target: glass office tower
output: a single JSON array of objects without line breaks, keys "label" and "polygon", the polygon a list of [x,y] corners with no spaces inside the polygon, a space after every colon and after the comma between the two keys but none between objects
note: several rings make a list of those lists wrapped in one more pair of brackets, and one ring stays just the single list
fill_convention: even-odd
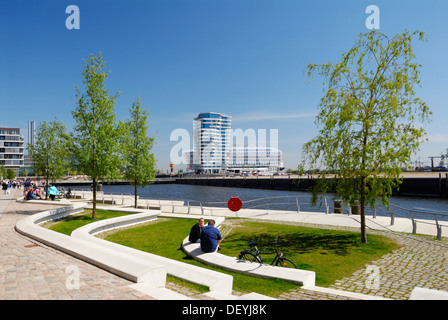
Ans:
[{"label": "glass office tower", "polygon": [[208,113],[201,113],[193,120],[193,143],[194,147],[193,156],[193,168],[196,172],[203,173],[220,173],[226,171],[229,159],[231,128],[231,117],[220,113],[206,112]]}]

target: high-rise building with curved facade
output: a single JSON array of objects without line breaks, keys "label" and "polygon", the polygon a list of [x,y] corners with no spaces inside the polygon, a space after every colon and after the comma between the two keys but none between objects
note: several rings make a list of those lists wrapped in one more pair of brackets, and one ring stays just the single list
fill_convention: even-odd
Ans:
[{"label": "high-rise building with curved facade", "polygon": [[201,113],[193,120],[193,144],[194,148],[193,159],[193,164],[196,171],[204,173],[218,173],[226,171],[228,162],[228,156],[230,149],[231,121],[231,117],[220,113],[208,112],[206,113]]}]

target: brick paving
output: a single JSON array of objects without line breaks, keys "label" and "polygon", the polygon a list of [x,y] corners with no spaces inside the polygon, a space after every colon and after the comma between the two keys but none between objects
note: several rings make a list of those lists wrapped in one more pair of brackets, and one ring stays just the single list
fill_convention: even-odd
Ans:
[{"label": "brick paving", "polygon": [[[14,299],[25,300],[58,299],[71,300],[144,300],[152,298],[129,287],[130,282],[89,264],[34,241],[21,235],[14,230],[14,226],[18,220],[27,215],[50,209],[49,205],[31,205],[18,203],[12,200],[20,196],[21,191],[13,189],[11,195],[0,194],[0,300]],[[440,241],[427,237],[389,232],[372,231],[389,236],[402,243],[402,247],[369,264],[374,266],[373,272],[367,272],[367,267],[355,272],[350,276],[336,281],[330,288],[402,300],[408,299],[414,287],[418,286],[433,289],[448,291],[448,242],[446,238]],[[345,300],[349,298],[329,294],[319,293],[311,290],[295,289],[280,295],[279,299],[292,300]],[[194,298],[204,299],[199,293],[168,282],[166,287]],[[73,282],[74,276],[79,270],[79,285]],[[333,228],[348,229],[341,227],[328,227]]]},{"label": "brick paving", "polygon": [[[402,247],[370,263],[362,269],[356,271],[352,275],[336,281],[330,288],[382,297],[391,299],[406,300],[410,297],[412,290],[416,287],[448,291],[448,242],[446,238],[439,240],[415,235],[387,232],[371,231],[370,233],[381,234],[393,238],[401,243]],[[282,294],[279,298],[290,300],[294,299],[303,300],[343,300],[349,298],[319,293],[309,290],[298,289]],[[337,229],[348,229],[341,227]]]},{"label": "brick paving", "polygon": [[[24,205],[7,199],[19,198],[21,190],[13,190],[11,195],[0,195],[4,212],[0,216],[0,300],[40,300],[44,299],[59,300],[106,300],[110,299],[117,300],[144,300],[152,298],[129,287],[130,282],[94,266],[36,242],[17,233],[14,228],[17,221],[27,215],[50,209],[49,205]],[[76,277],[79,273],[79,283]]]},{"label": "brick paving", "polygon": [[331,287],[337,289],[375,295],[393,299],[409,299],[412,290],[416,287],[448,291],[448,244],[446,240],[442,241],[434,240],[414,235],[406,235],[389,233],[386,235],[396,239],[402,243],[403,247],[389,254],[385,255],[378,260],[369,264],[377,267],[377,274],[367,272],[367,268],[354,272],[351,276],[337,281]]}]

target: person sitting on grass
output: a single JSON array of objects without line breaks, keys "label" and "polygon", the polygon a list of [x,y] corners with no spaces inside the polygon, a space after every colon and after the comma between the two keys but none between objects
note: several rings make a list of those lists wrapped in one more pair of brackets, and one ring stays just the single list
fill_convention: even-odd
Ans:
[{"label": "person sitting on grass", "polygon": [[189,237],[189,241],[192,243],[199,243],[202,229],[204,226],[204,219],[202,218],[201,217],[198,221],[191,229]]},{"label": "person sitting on grass", "polygon": [[32,189],[28,188],[27,189],[25,193],[25,199],[28,200],[33,200],[33,199],[35,200],[36,198],[33,193]]},{"label": "person sitting on grass", "polygon": [[33,193],[36,198],[42,199],[41,195],[40,194],[40,188],[36,186],[34,187],[34,191]]},{"label": "person sitting on grass", "polygon": [[215,226],[215,220],[212,219],[208,221],[208,225],[203,228],[201,233],[200,242],[201,250],[206,253],[214,252],[218,249],[219,251],[219,244],[221,243],[222,239],[220,232]]}]

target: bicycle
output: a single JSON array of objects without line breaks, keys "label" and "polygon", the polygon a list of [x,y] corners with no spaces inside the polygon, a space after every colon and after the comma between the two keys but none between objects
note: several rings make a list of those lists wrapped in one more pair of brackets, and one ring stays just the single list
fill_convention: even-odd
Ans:
[{"label": "bicycle", "polygon": [[65,198],[70,199],[72,196],[71,188],[67,188],[69,189],[67,191],[64,187],[60,187],[58,188],[59,194],[57,197],[59,199]]},{"label": "bicycle", "polygon": [[279,243],[279,241],[272,242],[266,244],[266,248],[270,248],[272,246],[274,250],[273,252],[260,252],[255,241],[249,243],[250,249],[246,249],[242,250],[238,256],[239,259],[251,262],[257,262],[263,265],[263,259],[261,258],[261,254],[267,255],[272,254],[277,254],[269,265],[272,265],[289,268],[293,268],[297,269],[297,266],[290,260],[284,257],[283,253],[279,252],[277,246]]}]

